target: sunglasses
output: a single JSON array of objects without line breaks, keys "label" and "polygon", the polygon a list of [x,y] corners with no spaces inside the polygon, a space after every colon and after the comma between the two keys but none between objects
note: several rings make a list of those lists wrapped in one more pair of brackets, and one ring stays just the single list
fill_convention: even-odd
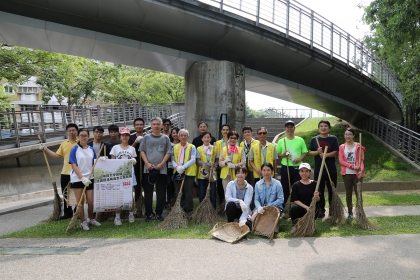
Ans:
[{"label": "sunglasses", "polygon": [[268,133],[266,132],[259,132],[258,135],[266,135]]}]

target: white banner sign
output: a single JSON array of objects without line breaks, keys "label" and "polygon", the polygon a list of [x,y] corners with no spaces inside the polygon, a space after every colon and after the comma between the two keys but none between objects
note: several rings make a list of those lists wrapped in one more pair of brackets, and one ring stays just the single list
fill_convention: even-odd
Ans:
[{"label": "white banner sign", "polygon": [[133,172],[132,163],[127,159],[108,159],[104,161],[98,161],[95,167],[94,172],[94,212],[112,212],[119,208],[124,210],[128,210],[132,208],[133,198],[132,184],[134,175]]}]

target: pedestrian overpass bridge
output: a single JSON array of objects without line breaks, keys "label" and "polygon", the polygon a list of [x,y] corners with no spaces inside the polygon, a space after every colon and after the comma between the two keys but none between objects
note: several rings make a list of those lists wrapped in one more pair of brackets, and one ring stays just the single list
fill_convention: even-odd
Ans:
[{"label": "pedestrian overpass bridge", "polygon": [[74,0],[70,1],[56,0],[0,0],[0,43],[27,47],[68,54],[151,69],[183,76],[196,61],[225,60],[245,65],[245,86],[247,90],[303,105],[340,117],[355,124],[373,115],[377,115],[398,123],[402,122],[402,98],[397,89],[397,83],[390,70],[353,37],[326,19],[294,1],[284,0],[221,0],[205,3],[193,0]]}]

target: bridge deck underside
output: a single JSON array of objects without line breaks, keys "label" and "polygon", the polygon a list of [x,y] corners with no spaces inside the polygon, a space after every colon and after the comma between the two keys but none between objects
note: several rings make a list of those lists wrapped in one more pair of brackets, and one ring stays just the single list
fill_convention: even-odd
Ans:
[{"label": "bridge deck underside", "polygon": [[317,109],[355,123],[373,113],[399,123],[402,119],[402,112],[400,106],[388,91],[353,68],[324,52],[311,47],[308,43],[291,38],[278,31],[265,26],[256,26],[254,22],[226,12],[222,15],[214,8],[195,1],[188,2],[176,0],[166,1],[93,0],[89,1],[81,0],[66,1],[54,0],[23,0],[18,2],[5,0],[0,0],[0,43],[23,46],[80,56],[156,70],[183,76],[195,61],[214,60],[227,60],[243,64],[246,68],[246,90],[252,91]]}]

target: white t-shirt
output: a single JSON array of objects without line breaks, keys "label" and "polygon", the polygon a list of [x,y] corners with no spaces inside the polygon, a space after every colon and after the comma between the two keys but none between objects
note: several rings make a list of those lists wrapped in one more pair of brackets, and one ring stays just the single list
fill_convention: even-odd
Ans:
[{"label": "white t-shirt", "polygon": [[[121,148],[121,145],[116,145],[112,147],[110,154],[111,155],[115,156],[116,159],[127,159],[136,158],[137,155],[136,152],[135,148],[131,146],[128,146],[125,150]],[[136,179],[134,175],[134,166],[133,168],[133,178],[132,182],[133,186],[137,184]]]},{"label": "white t-shirt", "polygon": [[[80,171],[83,176],[84,177],[88,178],[92,168],[96,154],[93,148],[89,146],[85,149],[78,145],[77,145],[72,148],[70,152],[69,163],[72,164],[77,164],[78,167]],[[73,169],[70,174],[70,179],[71,183],[80,182],[81,180],[76,174]],[[89,178],[93,180],[93,175]]]},{"label": "white t-shirt", "polygon": [[[354,166],[356,165],[356,161],[355,156],[356,144],[355,146],[354,144],[352,149],[348,149],[347,145],[345,145],[344,154],[346,158],[347,163],[348,163]],[[356,171],[348,168],[346,166],[346,174],[356,174]]]}]

